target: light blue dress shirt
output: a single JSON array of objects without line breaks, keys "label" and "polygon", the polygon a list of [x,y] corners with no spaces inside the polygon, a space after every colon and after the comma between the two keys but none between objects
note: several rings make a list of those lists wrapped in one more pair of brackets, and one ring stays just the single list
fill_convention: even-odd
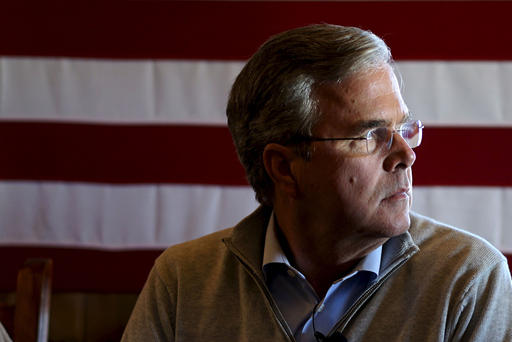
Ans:
[{"label": "light blue dress shirt", "polygon": [[316,307],[314,318],[315,330],[327,335],[344,314],[363,292],[378,277],[379,273],[382,251],[382,247],[377,248],[360,261],[349,274],[337,280],[331,285],[323,299],[319,298],[315,291],[303,274],[291,266],[279,243],[276,233],[274,215],[272,214],[268,226],[265,240],[263,264],[263,271],[267,285],[281,312],[295,337],[298,342],[315,342],[312,317],[313,311]]}]

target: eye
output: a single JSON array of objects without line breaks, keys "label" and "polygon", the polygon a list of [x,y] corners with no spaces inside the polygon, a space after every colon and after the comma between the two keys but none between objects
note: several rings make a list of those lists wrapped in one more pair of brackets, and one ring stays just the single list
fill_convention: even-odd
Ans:
[{"label": "eye", "polygon": [[374,129],[369,132],[368,136],[372,136],[373,139],[380,143],[383,142],[387,142],[389,139],[390,131],[388,128],[384,127],[379,127]]}]

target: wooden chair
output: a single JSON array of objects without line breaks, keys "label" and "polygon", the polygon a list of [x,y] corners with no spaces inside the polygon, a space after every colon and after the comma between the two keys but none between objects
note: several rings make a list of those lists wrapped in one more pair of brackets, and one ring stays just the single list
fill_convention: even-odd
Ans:
[{"label": "wooden chair", "polygon": [[53,263],[51,259],[28,259],[18,272],[16,290],[16,298],[14,307],[7,305],[0,305],[0,320],[8,332],[13,338],[13,342],[48,342],[48,336],[49,319],[50,311],[51,287],[53,268]]}]

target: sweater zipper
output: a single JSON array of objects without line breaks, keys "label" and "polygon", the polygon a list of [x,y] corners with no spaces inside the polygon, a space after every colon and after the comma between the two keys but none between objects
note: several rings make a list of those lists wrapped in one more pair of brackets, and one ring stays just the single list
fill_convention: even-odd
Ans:
[{"label": "sweater zipper", "polygon": [[350,321],[361,308],[364,303],[382,286],[384,282],[410,258],[411,254],[409,254],[402,260],[398,263],[377,282],[375,283],[363,293],[363,294],[357,301],[348,311],[342,318],[331,330],[327,336],[331,335],[338,330],[341,334]]},{"label": "sweater zipper", "polygon": [[295,342],[296,341],[294,337],[287,328],[287,324],[281,316],[276,313],[279,311],[275,302],[269,291],[268,291],[264,282],[256,273],[253,269],[245,260],[238,250],[231,245],[228,241],[224,241],[224,242],[228,248],[235,256],[250,275],[264,294],[266,298],[272,309],[273,316],[278,322],[280,327],[285,334],[291,342]]}]

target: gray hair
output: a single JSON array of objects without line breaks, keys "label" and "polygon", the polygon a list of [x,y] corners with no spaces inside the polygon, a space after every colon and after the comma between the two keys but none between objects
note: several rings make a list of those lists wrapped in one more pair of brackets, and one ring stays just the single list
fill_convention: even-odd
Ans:
[{"label": "gray hair", "polygon": [[[370,32],[357,28],[323,24],[319,24],[289,30],[274,36],[264,43],[245,65],[233,84],[227,106],[228,125],[240,160],[245,169],[247,177],[256,194],[256,200],[265,205],[272,205],[274,186],[263,165],[263,150],[268,143],[286,144],[302,137],[310,135],[320,116],[314,92],[315,87],[328,82],[341,82],[353,73],[375,67],[383,63],[391,63],[391,55],[389,49],[382,39]],[[307,160],[309,153],[307,148],[296,148]]]}]

